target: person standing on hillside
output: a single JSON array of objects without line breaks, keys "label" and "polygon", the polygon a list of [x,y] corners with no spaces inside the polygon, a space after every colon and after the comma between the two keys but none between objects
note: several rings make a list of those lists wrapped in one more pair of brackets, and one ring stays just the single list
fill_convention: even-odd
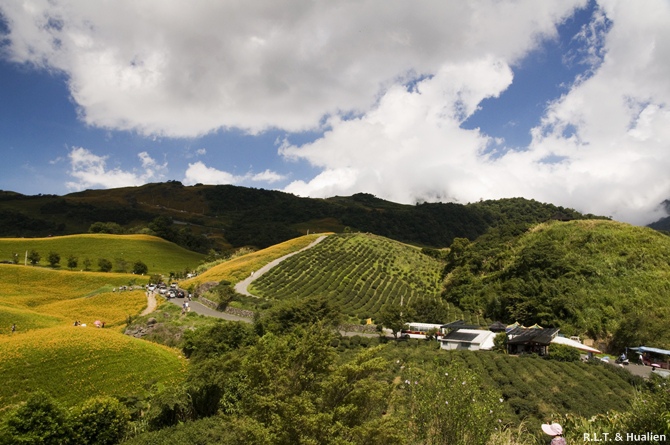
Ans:
[{"label": "person standing on hillside", "polygon": [[551,424],[542,424],[541,427],[543,432],[553,437],[550,443],[552,445],[568,445],[563,437],[563,430],[560,424],[556,423]]},{"label": "person standing on hillside", "polygon": [[12,324],[11,329],[11,333],[13,334],[16,330],[16,325],[14,324]]}]

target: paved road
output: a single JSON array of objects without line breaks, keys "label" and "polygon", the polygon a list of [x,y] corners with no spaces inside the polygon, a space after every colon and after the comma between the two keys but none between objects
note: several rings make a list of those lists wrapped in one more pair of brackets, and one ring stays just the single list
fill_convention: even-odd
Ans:
[{"label": "paved road", "polygon": [[234,288],[236,292],[247,296],[256,297],[248,292],[247,288],[251,282],[255,280],[274,267],[286,259],[303,251],[313,247],[327,237],[325,235],[319,237],[314,241],[304,248],[276,259],[255,271],[247,278],[237,283]]},{"label": "paved road", "polygon": [[[194,312],[198,314],[212,317],[219,318],[231,321],[241,321],[251,323],[252,321],[251,319],[242,317],[227,313],[215,310],[196,301],[190,301],[189,305],[191,312]],[[169,302],[181,307],[186,299],[184,298],[173,298],[168,300]]]}]

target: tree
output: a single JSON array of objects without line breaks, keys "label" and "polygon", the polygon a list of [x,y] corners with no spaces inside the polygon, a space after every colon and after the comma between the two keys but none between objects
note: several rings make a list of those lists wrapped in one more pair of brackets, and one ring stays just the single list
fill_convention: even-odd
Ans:
[{"label": "tree", "polygon": [[94,222],[89,228],[89,233],[97,233],[116,234],[120,234],[125,233],[123,229],[118,223],[110,222],[102,223],[104,222]]},{"label": "tree", "polygon": [[507,352],[507,346],[508,338],[506,333],[498,333],[494,338],[494,345],[492,349],[493,351],[500,352],[504,354],[508,353]]},{"label": "tree", "polygon": [[414,299],[410,305],[417,322],[440,324],[446,322],[448,317],[448,310],[446,305],[436,298],[428,298],[424,297],[422,298]]},{"label": "tree", "polygon": [[48,257],[48,261],[51,267],[54,268],[60,263],[60,258],[61,260],[60,254],[59,254],[55,252],[49,252]]},{"label": "tree", "polygon": [[87,257],[83,260],[84,270],[88,271],[88,269],[89,271],[92,264],[92,261]]},{"label": "tree", "polygon": [[319,296],[311,296],[304,299],[299,299],[287,300],[268,310],[260,322],[263,330],[278,334],[289,332],[299,327],[303,327],[318,323],[333,329],[340,325],[341,318],[341,314],[331,303],[327,297]]},{"label": "tree", "polygon": [[100,271],[103,272],[110,272],[112,269],[112,264],[110,260],[104,258],[100,258],[98,261],[98,266]]},{"label": "tree", "polygon": [[67,267],[71,270],[75,269],[77,267],[78,263],[78,258],[73,255],[70,255],[67,260]]},{"label": "tree", "polygon": [[128,261],[121,257],[115,259],[116,269],[119,272],[123,272],[124,274],[127,270],[128,266]]},{"label": "tree", "polygon": [[133,266],[132,270],[134,274],[141,275],[148,273],[148,266],[144,263],[142,261],[138,260],[133,265]]},{"label": "tree", "polygon": [[396,304],[391,305],[388,305],[383,308],[380,313],[380,322],[382,326],[391,329],[395,338],[397,338],[398,333],[405,328],[406,323],[410,322],[413,315],[412,309]]},{"label": "tree", "polygon": [[40,262],[41,258],[40,254],[35,250],[33,248],[28,254],[28,260],[30,264],[34,266]]},{"label": "tree", "polygon": [[75,409],[71,415],[72,418],[71,425],[73,432],[74,443],[81,444],[112,445],[118,443],[124,436],[130,420],[130,416],[128,411],[117,399],[110,397],[98,397],[89,399],[79,408]]},{"label": "tree", "polygon": [[40,392],[34,394],[23,404],[7,415],[0,426],[0,444],[32,444],[36,445],[67,444],[71,434],[70,424],[65,410],[47,394]]}]

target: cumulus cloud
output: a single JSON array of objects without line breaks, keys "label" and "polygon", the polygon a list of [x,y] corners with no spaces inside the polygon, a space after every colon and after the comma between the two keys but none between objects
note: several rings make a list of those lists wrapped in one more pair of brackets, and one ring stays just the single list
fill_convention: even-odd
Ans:
[{"label": "cumulus cloud", "polygon": [[520,58],[543,37],[555,35],[555,24],[586,0],[520,0],[512,3],[489,0],[470,2],[430,0],[418,5],[404,0],[365,0],[358,2],[339,2],[300,0],[281,2],[250,0],[243,2],[194,2],[185,7],[180,0],[120,0],[102,3],[85,0],[33,0],[26,2],[5,2],[0,8],[8,22],[7,50],[14,61],[60,70],[68,76],[72,97],[79,107],[81,118],[90,125],[169,136],[198,136],[220,128],[237,127],[253,133],[273,127],[295,132],[318,127],[324,115],[366,112],[390,84],[435,73],[446,59],[458,63],[471,59],[473,54],[492,54],[510,61]]},{"label": "cumulus cloud", "polygon": [[[557,35],[557,28],[588,0],[426,1],[420,5],[402,0],[362,0],[357,2],[295,1],[196,2],[185,8],[176,0],[93,2],[83,0],[4,2],[0,7],[9,29],[4,50],[15,61],[65,73],[81,119],[89,125],[162,137],[191,137],[235,128],[253,134],[276,128],[290,133],[277,151],[284,159],[305,161],[321,170],[315,177],[297,179],[284,189],[307,197],[368,192],[397,202],[474,200],[522,196],[642,224],[661,216],[657,205],[670,196],[668,171],[670,139],[670,4],[665,0],[598,0],[592,20],[574,37],[578,48],[565,55],[565,64],[585,63],[590,67],[567,87],[564,95],[547,104],[529,147],[509,148],[503,140],[480,129],[464,129],[462,123],[482,106],[484,99],[498,97],[514,83],[514,71],[526,55]],[[111,187],[159,177],[166,166],[152,165],[147,154],[141,174],[106,168],[106,158],[75,148],[70,155],[74,188],[95,185]],[[278,183],[286,178],[272,171],[236,175],[198,162],[187,164],[184,183],[235,184],[261,182]],[[315,130],[324,134],[307,143],[292,143],[292,132]]]},{"label": "cumulus cloud", "polygon": [[622,1],[606,1],[595,13],[593,20],[581,34],[585,41],[583,60],[592,66],[585,76],[578,78],[567,93],[549,105],[540,126],[532,130],[533,140],[529,147],[511,151],[478,130],[466,130],[460,127],[463,115],[467,116],[483,98],[498,95],[512,80],[504,61],[483,58],[476,64],[457,64],[420,83],[416,90],[389,89],[374,109],[360,118],[346,121],[329,119],[330,129],[317,141],[299,146],[284,143],[280,151],[285,157],[304,159],[324,170],[310,181],[295,181],[285,189],[299,195],[322,196],[367,191],[392,200],[409,203],[425,200],[448,200],[471,202],[480,199],[522,196],[640,224],[648,223],[663,216],[658,204],[670,196],[670,180],[668,176],[670,139],[670,30],[670,3],[651,0],[642,4]]},{"label": "cumulus cloud", "polygon": [[244,175],[237,175],[211,167],[207,167],[203,162],[199,161],[194,163],[189,163],[182,182],[187,185],[193,185],[197,183],[216,184],[235,184],[240,185],[249,182],[258,182],[273,183],[284,179],[284,176],[269,170],[259,173],[248,173]]},{"label": "cumulus cloud", "polygon": [[125,171],[119,168],[108,169],[107,164],[108,156],[99,156],[82,147],[73,147],[68,155],[70,166],[69,175],[76,180],[67,182],[66,186],[71,190],[81,190],[89,188],[111,188],[141,185],[151,181],[162,181],[167,170],[167,163],[159,164],[145,152],[138,153],[138,157],[140,161],[141,167],[132,171]]}]

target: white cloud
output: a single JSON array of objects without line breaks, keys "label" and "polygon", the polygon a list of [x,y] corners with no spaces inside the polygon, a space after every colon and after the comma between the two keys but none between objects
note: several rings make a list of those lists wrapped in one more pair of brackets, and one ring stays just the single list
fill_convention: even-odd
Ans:
[{"label": "white cloud", "polygon": [[[399,0],[362,0],[357,2],[295,1],[196,2],[184,7],[176,0],[93,2],[86,0],[4,2],[0,9],[10,28],[6,50],[13,60],[64,71],[82,119],[88,124],[111,129],[127,129],[157,136],[193,136],[235,127],[254,134],[274,127],[290,132],[321,128],[324,136],[303,145],[284,140],[278,152],[287,159],[305,160],[322,171],[313,178],[293,181],[285,190],[314,197],[365,191],[399,202],[450,200],[462,202],[519,195],[642,224],[659,217],[657,204],[670,196],[670,165],[670,4],[667,0],[598,0],[600,7],[590,23],[575,37],[581,48],[566,55],[566,63],[588,63],[592,69],[567,87],[564,95],[548,105],[528,147],[511,151],[502,139],[460,126],[486,99],[497,97],[513,83],[513,68],[532,50],[556,35],[556,27],[587,0],[452,1],[432,0],[420,4]],[[89,184],[107,186],[141,180],[142,175],[105,167],[106,159],[77,148],[70,155],[76,188]],[[237,175],[196,162],[186,169],[184,183],[275,183],[285,178],[272,171]],[[165,167],[146,163],[143,174],[154,179]]]},{"label": "white cloud", "polygon": [[119,168],[107,169],[107,162],[108,156],[99,156],[82,147],[73,147],[68,156],[70,163],[69,175],[76,180],[65,183],[69,190],[80,190],[97,187],[104,188],[110,188],[141,185],[151,181],[159,181],[164,179],[164,174],[167,170],[167,163],[159,164],[145,152],[138,153],[142,168],[131,171],[124,171]]},{"label": "white cloud", "polygon": [[199,161],[194,163],[189,163],[182,182],[187,185],[192,185],[197,183],[214,184],[229,184],[242,185],[247,182],[256,182],[273,183],[284,179],[284,176],[270,170],[266,170],[260,173],[248,173],[244,175],[237,175],[211,167],[206,166],[203,162]]},{"label": "white cloud", "polygon": [[199,161],[194,163],[190,163],[185,173],[184,179],[181,181],[187,185],[192,185],[197,183],[214,184],[233,184],[238,181],[238,177],[233,174],[210,167],[208,167],[202,162]]},{"label": "white cloud", "polygon": [[661,216],[659,203],[670,196],[669,158],[670,133],[670,4],[663,0],[641,2],[605,1],[585,39],[589,44],[583,60],[594,65],[589,76],[578,79],[568,92],[549,106],[540,126],[534,129],[532,145],[522,150],[499,151],[495,157],[484,149],[499,144],[477,130],[466,130],[458,127],[462,119],[453,109],[468,115],[484,97],[495,96],[507,87],[511,79],[504,61],[481,59],[478,65],[460,63],[419,84],[418,92],[392,88],[384,94],[375,109],[358,119],[344,121],[334,118],[329,121],[331,128],[318,141],[300,146],[284,143],[280,151],[285,157],[305,159],[324,171],[310,181],[296,181],[285,189],[299,195],[324,196],[366,191],[391,200],[410,203],[423,200],[450,200],[470,202],[480,199],[522,196],[640,224],[651,222]]},{"label": "white cloud", "polygon": [[398,81],[436,72],[448,59],[456,65],[469,61],[474,55],[490,54],[511,63],[537,44],[540,37],[555,35],[555,23],[587,0],[520,0],[512,3],[489,0],[470,2],[431,0],[418,5],[404,0],[365,0],[357,2],[339,2],[300,0],[273,2],[250,0],[243,2],[193,2],[186,5],[179,0],[119,0],[112,2],[30,0],[23,2],[5,2],[0,8],[10,27],[7,50],[14,60],[63,71],[70,80],[71,95],[80,108],[80,115],[88,124],[113,129],[133,129],[142,133],[172,136],[196,136],[222,128],[238,127],[253,133],[274,127],[294,131],[317,128],[324,115],[367,112],[384,89]]}]

